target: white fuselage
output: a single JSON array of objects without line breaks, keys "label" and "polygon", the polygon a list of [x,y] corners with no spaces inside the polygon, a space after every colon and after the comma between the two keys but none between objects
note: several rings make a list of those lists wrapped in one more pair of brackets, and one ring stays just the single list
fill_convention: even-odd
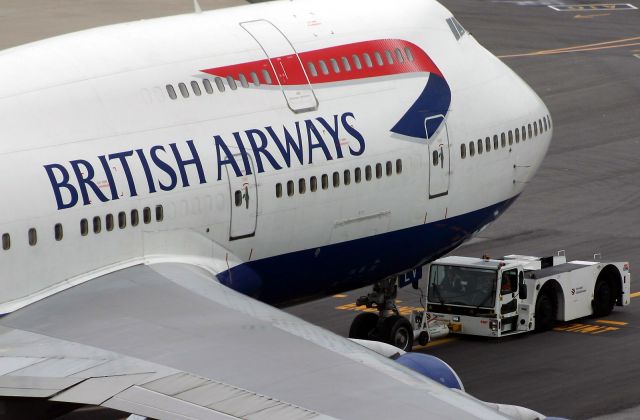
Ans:
[{"label": "white fuselage", "polygon": [[[0,52],[0,165],[4,175],[1,180],[0,232],[6,249],[0,249],[0,313],[7,313],[63,289],[127,266],[158,261],[185,261],[207,268],[228,286],[269,302],[283,303],[362,286],[439,257],[491,222],[515,199],[538,168],[552,138],[551,122],[545,105],[527,85],[467,33],[457,40],[446,21],[452,15],[436,2],[405,0],[400,2],[310,1],[270,3],[99,28],[34,43]],[[332,51],[348,51],[350,45],[369,42],[385,58],[384,46],[411,45],[417,62],[422,51],[435,63],[450,90],[450,100],[437,131],[422,138],[391,131],[420,97],[439,94],[428,91],[434,72],[411,70],[358,76],[354,58],[345,52],[353,78],[343,66],[333,80]],[[281,39],[269,39],[270,27],[276,27],[299,55],[308,83],[286,85],[276,59],[269,62],[266,55],[286,48]],[[225,78],[220,69],[245,63],[266,63],[273,70],[271,84]],[[414,109],[417,127],[436,117],[427,109]],[[515,131],[539,123],[535,135],[515,138]],[[305,58],[314,56],[319,75],[317,84]],[[258,20],[272,26],[249,30],[241,24]],[[358,52],[363,70],[368,71],[364,56]],[[319,59],[329,67],[324,75]],[[185,99],[180,83],[190,95]],[[487,136],[492,150],[485,150]]]}]

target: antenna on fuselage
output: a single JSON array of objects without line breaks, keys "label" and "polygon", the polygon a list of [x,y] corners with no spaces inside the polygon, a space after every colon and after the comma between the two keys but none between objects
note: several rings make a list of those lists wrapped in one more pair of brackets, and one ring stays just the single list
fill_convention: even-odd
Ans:
[{"label": "antenna on fuselage", "polygon": [[202,9],[200,5],[199,4],[198,0],[193,0],[194,8],[194,12],[197,13],[202,13]]}]

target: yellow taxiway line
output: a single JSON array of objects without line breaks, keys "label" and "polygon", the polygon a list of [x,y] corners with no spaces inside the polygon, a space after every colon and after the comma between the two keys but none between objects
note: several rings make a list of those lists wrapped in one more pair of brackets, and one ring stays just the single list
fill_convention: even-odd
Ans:
[{"label": "yellow taxiway line", "polygon": [[560,54],[567,53],[599,50],[635,46],[640,45],[640,37],[630,37],[621,39],[603,42],[588,44],[574,46],[554,49],[537,51],[528,53],[505,55],[497,56],[500,58],[510,58],[534,56]]}]

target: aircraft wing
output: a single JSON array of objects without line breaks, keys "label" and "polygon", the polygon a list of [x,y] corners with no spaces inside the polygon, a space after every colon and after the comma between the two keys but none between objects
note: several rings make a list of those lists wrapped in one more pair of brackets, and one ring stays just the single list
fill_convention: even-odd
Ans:
[{"label": "aircraft wing", "polygon": [[17,311],[0,319],[0,397],[29,397],[42,401],[99,405],[157,419],[211,419],[234,418],[265,419],[331,418],[352,419],[389,417],[455,419],[492,419],[505,417],[486,405],[465,394],[453,391],[359,345],[277,309],[240,294],[220,284],[207,271],[191,265],[168,263],[127,268],[74,287]]}]

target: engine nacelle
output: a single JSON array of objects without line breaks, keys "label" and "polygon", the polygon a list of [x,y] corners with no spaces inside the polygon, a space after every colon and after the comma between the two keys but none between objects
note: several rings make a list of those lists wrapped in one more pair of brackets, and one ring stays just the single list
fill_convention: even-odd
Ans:
[{"label": "engine nacelle", "polygon": [[444,361],[436,357],[421,353],[413,353],[409,352],[401,355],[395,359],[398,363],[450,388],[458,389],[464,392],[464,387],[460,379],[454,370]]}]

